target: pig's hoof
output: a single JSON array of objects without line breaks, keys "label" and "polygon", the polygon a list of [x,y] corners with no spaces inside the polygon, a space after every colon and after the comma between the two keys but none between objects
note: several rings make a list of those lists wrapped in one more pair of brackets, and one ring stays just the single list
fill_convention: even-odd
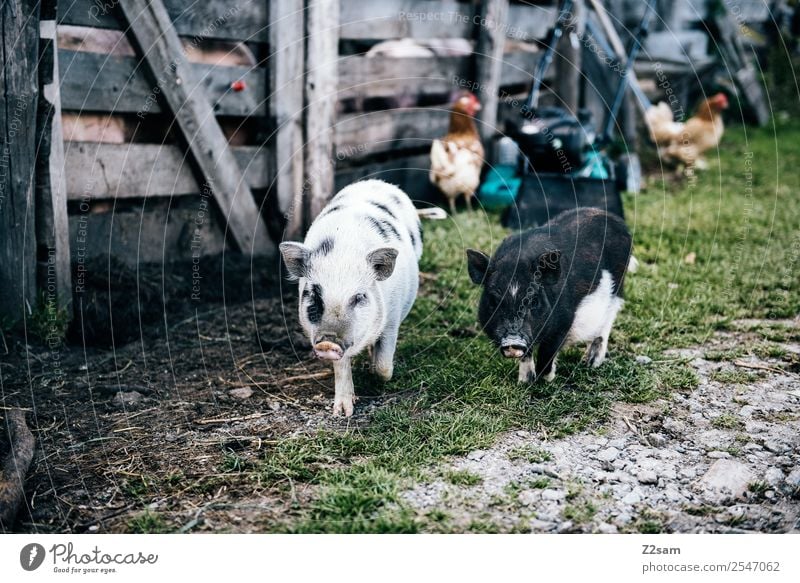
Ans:
[{"label": "pig's hoof", "polygon": [[375,368],[375,372],[380,379],[384,381],[388,381],[392,379],[393,373],[393,366],[384,367],[376,366]]},{"label": "pig's hoof", "polygon": [[553,381],[555,378],[555,367],[553,367],[544,377],[545,382],[549,383]]},{"label": "pig's hoof", "polygon": [[351,417],[353,414],[356,397],[351,397],[349,398],[339,398],[335,399],[332,412],[334,416],[338,416]]},{"label": "pig's hoof", "polygon": [[602,364],[605,359],[605,354],[602,349],[603,347],[603,337],[596,337],[586,352],[585,361],[587,365],[593,368],[596,368]]}]

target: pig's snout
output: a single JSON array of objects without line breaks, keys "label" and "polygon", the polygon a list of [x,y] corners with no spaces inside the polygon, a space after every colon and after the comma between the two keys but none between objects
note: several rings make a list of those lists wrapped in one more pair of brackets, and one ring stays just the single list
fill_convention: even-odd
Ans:
[{"label": "pig's snout", "polygon": [[341,359],[344,353],[341,342],[334,335],[323,335],[316,340],[314,347],[314,351],[316,356],[321,359],[328,360],[337,360]]},{"label": "pig's snout", "polygon": [[527,342],[522,338],[518,336],[510,336],[503,339],[500,346],[501,351],[506,358],[514,358],[518,359],[523,357],[526,353],[528,349]]}]

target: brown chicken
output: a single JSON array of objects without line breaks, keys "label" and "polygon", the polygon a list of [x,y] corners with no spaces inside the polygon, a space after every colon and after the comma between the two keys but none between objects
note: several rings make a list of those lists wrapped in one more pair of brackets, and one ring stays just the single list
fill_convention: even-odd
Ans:
[{"label": "brown chicken", "polygon": [[451,213],[455,214],[455,201],[460,196],[464,196],[469,209],[472,210],[471,199],[479,186],[481,171],[484,159],[484,150],[473,117],[481,107],[477,98],[472,93],[466,92],[461,94],[452,107],[448,134],[441,139],[433,141],[431,149],[431,167],[429,176],[430,180],[445,196],[449,202]]},{"label": "brown chicken", "polygon": [[683,123],[673,121],[670,108],[661,104],[648,110],[647,120],[652,139],[661,147],[661,152],[665,157],[679,161],[690,167],[703,168],[708,167],[702,155],[707,151],[718,146],[724,131],[724,124],[720,113],[728,107],[728,100],[725,94],[719,93],[701,102],[694,116]]}]

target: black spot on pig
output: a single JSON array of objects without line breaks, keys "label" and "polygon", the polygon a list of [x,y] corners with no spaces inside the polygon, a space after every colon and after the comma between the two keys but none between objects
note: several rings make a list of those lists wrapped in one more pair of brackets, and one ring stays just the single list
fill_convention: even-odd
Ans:
[{"label": "black spot on pig", "polygon": [[321,242],[314,251],[312,255],[325,257],[333,250],[334,246],[334,241],[332,237],[327,237],[321,241]]},{"label": "black spot on pig", "polygon": [[388,215],[393,219],[397,219],[395,214],[390,208],[383,204],[375,201],[370,201],[370,205],[371,204]]},{"label": "black spot on pig", "polygon": [[393,235],[395,239],[400,239],[399,231],[388,221],[375,218],[376,217],[368,216],[366,218],[372,228],[379,233],[383,240],[388,242],[391,238],[390,235]]},{"label": "black spot on pig", "polygon": [[314,284],[305,288],[302,294],[303,299],[307,304],[307,317],[312,324],[317,324],[321,321],[324,311],[324,303],[322,297],[322,292],[321,288],[318,284]]}]

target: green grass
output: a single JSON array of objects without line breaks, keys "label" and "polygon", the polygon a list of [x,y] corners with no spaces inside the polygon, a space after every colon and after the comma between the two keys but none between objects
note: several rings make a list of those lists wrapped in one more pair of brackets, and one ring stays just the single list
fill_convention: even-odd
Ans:
[{"label": "green grass", "polygon": [[513,461],[518,460],[523,460],[532,463],[541,463],[549,461],[552,459],[552,454],[544,449],[536,447],[532,445],[523,445],[509,450],[507,454],[508,458]]},{"label": "green grass", "polygon": [[28,322],[32,335],[42,343],[46,344],[53,348],[63,344],[69,323],[69,316],[66,309],[59,307],[55,298],[42,291],[39,296],[36,308],[32,312]]},{"label": "green grass", "polygon": [[[514,429],[544,431],[551,438],[600,427],[615,401],[641,403],[696,386],[697,380],[688,363],[661,357],[665,349],[698,345],[736,318],[789,318],[800,310],[800,292],[792,277],[800,260],[800,238],[795,227],[800,205],[795,186],[800,180],[800,123],[785,124],[761,129],[728,128],[719,161],[694,181],[673,187],[659,183],[637,196],[626,195],[626,211],[641,269],[626,280],[626,305],[612,334],[609,360],[595,371],[582,365],[580,348],[563,352],[554,383],[518,386],[515,364],[500,358],[476,327],[476,308],[480,290],[468,280],[464,251],[468,246],[492,252],[506,234],[496,215],[462,212],[453,219],[425,223],[425,249],[420,268],[426,274],[414,308],[401,329],[394,379],[384,387],[364,372],[357,372],[355,382],[358,391],[397,393],[399,399],[378,409],[365,427],[318,432],[285,440],[270,448],[258,468],[260,482],[290,496],[299,483],[313,485],[311,502],[296,505],[293,515],[274,529],[296,532],[413,532],[430,529],[430,521],[409,510],[398,494],[444,458],[491,446],[502,432]],[[639,532],[658,532],[662,525],[655,518],[636,525]],[[719,353],[716,360],[732,360],[753,347]],[[493,525],[476,520],[470,531],[493,531]],[[655,361],[649,366],[636,365],[636,355],[650,355]],[[692,251],[697,259],[691,266],[683,260]],[[585,508],[576,508],[576,516],[583,516]]]},{"label": "green grass", "polygon": [[461,486],[471,486],[479,484],[482,482],[482,477],[479,475],[467,470],[453,470],[445,473],[445,480],[454,485]]},{"label": "green grass", "polygon": [[745,424],[738,416],[728,413],[724,413],[711,420],[711,426],[718,429],[737,430],[744,430]]}]

